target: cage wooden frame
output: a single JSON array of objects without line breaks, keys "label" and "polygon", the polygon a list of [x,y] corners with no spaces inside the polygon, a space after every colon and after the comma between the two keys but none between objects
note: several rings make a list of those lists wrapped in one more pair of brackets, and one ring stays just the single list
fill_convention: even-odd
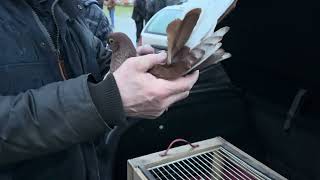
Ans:
[{"label": "cage wooden frame", "polygon": [[[159,167],[162,167],[176,162],[180,162],[191,157],[197,157],[202,154],[213,152],[220,149],[229,156],[238,161],[243,168],[249,172],[253,170],[252,174],[257,174],[258,180],[287,180],[287,179],[247,154],[220,137],[215,138],[206,140],[194,143],[200,146],[196,148],[192,148],[188,145],[177,147],[170,150],[168,155],[163,157],[161,155],[164,151],[159,152],[140,157],[134,159],[128,160],[127,173],[127,180],[149,180],[156,179],[149,170]],[[216,178],[199,178],[202,179],[218,179]],[[253,178],[237,178],[240,179],[255,179]],[[225,178],[219,178],[220,180]]]}]

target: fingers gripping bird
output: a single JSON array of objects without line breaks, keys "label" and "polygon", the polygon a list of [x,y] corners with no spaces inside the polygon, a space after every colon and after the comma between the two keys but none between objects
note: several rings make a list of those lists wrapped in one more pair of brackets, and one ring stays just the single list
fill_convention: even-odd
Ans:
[{"label": "fingers gripping bird", "polygon": [[[201,12],[200,7],[189,11],[185,16],[183,20],[177,19],[173,21],[167,26],[168,53],[166,64],[162,65],[157,65],[148,71],[156,77],[169,80],[178,78],[185,75],[193,70],[201,69],[209,65],[214,64],[231,57],[231,53],[227,53],[221,48],[222,44],[221,41],[224,35],[229,31],[229,27],[224,27],[214,32],[214,27],[204,36],[203,36],[199,42],[195,43],[194,47],[189,47],[187,42],[194,31],[194,29],[199,19]],[[111,33],[108,38],[109,45],[113,53],[111,58],[110,71],[112,73],[127,59],[131,57],[135,57],[137,53],[135,48],[128,36],[123,33],[117,32],[115,33]]]}]

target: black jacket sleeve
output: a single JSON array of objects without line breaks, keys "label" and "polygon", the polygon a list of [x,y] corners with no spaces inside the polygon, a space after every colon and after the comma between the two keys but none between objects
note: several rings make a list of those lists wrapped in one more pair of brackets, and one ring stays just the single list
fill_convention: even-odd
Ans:
[{"label": "black jacket sleeve", "polygon": [[[98,112],[91,98],[88,86],[88,76],[84,75],[77,78],[61,82],[52,83],[36,90],[29,90],[16,96],[0,96],[0,166],[1,166],[42,155],[62,150],[74,144],[84,142],[90,140],[110,129]],[[110,98],[110,101],[119,101],[119,99]],[[107,95],[104,100],[109,101]],[[110,114],[115,113],[110,111]]]},{"label": "black jacket sleeve", "polygon": [[[110,75],[107,75],[106,79],[98,83],[94,83],[90,82],[89,83],[88,85],[92,99],[97,108],[99,113],[109,126],[112,128],[115,126],[126,126],[128,122],[127,122],[123,107],[123,106],[120,93],[116,84],[116,82],[112,74],[108,74]],[[110,113],[110,111],[112,112],[114,113]]]},{"label": "black jacket sleeve", "polygon": [[[96,37],[94,37],[94,42],[96,49],[96,60],[99,66],[101,77],[102,78],[108,72],[110,68],[110,64],[112,55],[112,51],[107,47],[105,47],[101,41]],[[100,81],[101,79],[97,80]]]}]

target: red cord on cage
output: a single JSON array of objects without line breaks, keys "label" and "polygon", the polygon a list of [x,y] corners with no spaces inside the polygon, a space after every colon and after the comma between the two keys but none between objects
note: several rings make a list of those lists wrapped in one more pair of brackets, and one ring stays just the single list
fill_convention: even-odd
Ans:
[{"label": "red cord on cage", "polygon": [[184,139],[178,138],[180,139],[176,139],[170,143],[170,144],[164,153],[160,154],[161,157],[167,156],[169,151],[175,143],[179,142],[183,142],[189,144],[192,148],[196,148],[200,146],[197,144],[193,144],[188,141]]}]

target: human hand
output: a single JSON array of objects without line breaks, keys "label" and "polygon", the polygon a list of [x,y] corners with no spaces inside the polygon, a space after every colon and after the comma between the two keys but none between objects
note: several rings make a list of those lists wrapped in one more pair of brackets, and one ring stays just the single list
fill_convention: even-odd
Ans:
[{"label": "human hand", "polygon": [[[136,48],[136,56],[140,56],[149,54],[153,54],[155,53],[155,49],[154,48],[153,49],[151,45],[147,44],[146,45],[140,46]],[[108,76],[110,72],[109,72],[104,76],[103,80],[105,80],[107,76]]]},{"label": "human hand", "polygon": [[154,48],[153,49],[151,45],[147,44],[146,45],[140,46],[136,48],[137,56],[140,56],[149,54],[153,54],[155,53],[155,49]]},{"label": "human hand", "polygon": [[156,65],[166,63],[166,53],[161,53],[159,54],[151,54],[127,59],[113,74],[118,86],[126,115],[130,117],[137,117],[141,118],[154,119],[160,116],[170,105],[187,97],[191,89],[196,82],[199,76],[199,71],[194,72],[193,74],[170,81],[157,78],[147,71]]}]

